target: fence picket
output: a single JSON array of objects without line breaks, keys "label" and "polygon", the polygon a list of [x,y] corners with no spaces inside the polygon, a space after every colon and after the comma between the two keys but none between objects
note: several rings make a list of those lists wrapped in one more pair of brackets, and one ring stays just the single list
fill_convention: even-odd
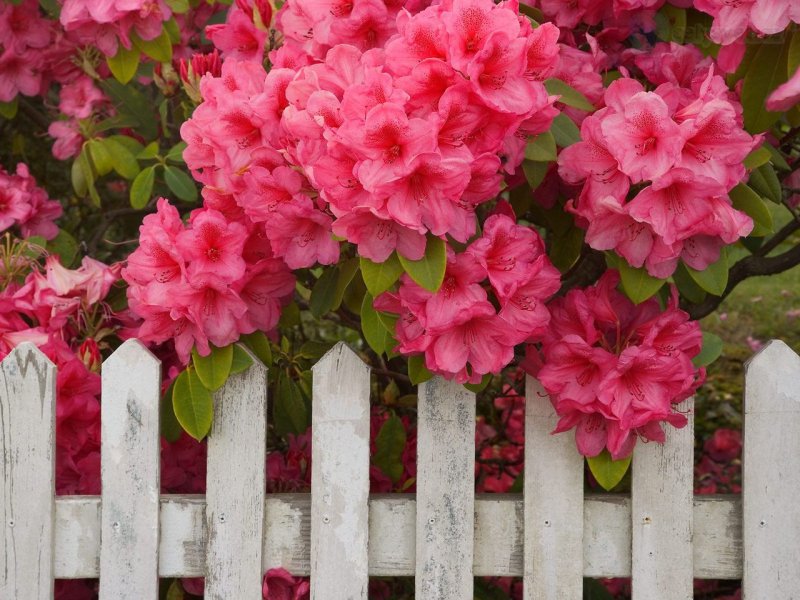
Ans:
[{"label": "fence picket", "polygon": [[693,464],[694,430],[693,399],[689,398],[677,406],[677,410],[687,415],[688,424],[681,429],[665,426],[666,441],[663,445],[658,443],[638,444],[633,454],[632,493],[632,590],[634,600],[662,600],[667,589],[671,600],[691,600],[693,596]]},{"label": "fence picket", "polygon": [[436,377],[420,385],[418,403],[416,553],[416,597],[425,600],[473,600],[475,422],[476,410],[475,395],[456,383]]},{"label": "fence picket", "polygon": [[800,449],[800,358],[782,341],[770,341],[745,367],[744,409],[745,413],[743,479],[744,597],[748,600],[767,598],[797,598],[800,590],[800,570],[798,566],[798,550],[800,545]]},{"label": "fence picket", "polygon": [[366,600],[368,587],[368,496],[369,492],[370,390],[369,369],[345,343],[339,342],[313,367],[312,436],[311,600]]},{"label": "fence picket", "polygon": [[13,598],[17,600],[50,600],[53,596],[55,434],[56,371],[54,366],[32,343],[19,344],[3,361],[0,376],[0,443],[3,461],[0,465],[0,483],[2,487],[0,511],[0,525],[3,529],[3,545],[0,551],[0,598]]},{"label": "fence picket", "polygon": [[251,354],[254,363],[245,371],[231,376],[226,383],[214,396],[214,417],[208,440],[206,508],[206,574],[205,597],[211,600],[226,600],[232,598],[254,600],[261,599],[266,480],[267,368]]},{"label": "fence picket", "polygon": [[583,522],[584,518],[583,479],[583,457],[576,451],[573,435],[551,435],[558,419],[548,396],[538,381],[528,376],[526,383],[524,500],[525,506],[525,539],[524,596],[526,600],[545,599],[581,598],[583,591]]},{"label": "fence picket", "polygon": [[158,568],[160,465],[159,412],[161,372],[161,363],[137,340],[128,340],[105,361],[102,368],[101,441],[101,478],[102,484],[101,507],[100,600],[154,600],[158,598]]}]

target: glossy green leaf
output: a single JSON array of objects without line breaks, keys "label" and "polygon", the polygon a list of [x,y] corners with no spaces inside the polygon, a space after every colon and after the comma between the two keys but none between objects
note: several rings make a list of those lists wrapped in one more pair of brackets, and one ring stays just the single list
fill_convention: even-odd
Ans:
[{"label": "glossy green leaf", "polygon": [[271,343],[266,334],[260,331],[257,331],[252,333],[241,336],[240,341],[267,367],[271,366],[273,361]]},{"label": "glossy green leaf", "polygon": [[155,166],[150,166],[141,170],[132,183],[130,190],[130,203],[133,208],[138,209],[142,209],[148,204],[151,199],[153,190],[155,175]]},{"label": "glossy green leaf", "polygon": [[754,228],[750,235],[757,237],[762,237],[767,235],[772,232],[774,228],[772,214],[765,202],[755,191],[746,184],[740,183],[729,192],[729,196],[733,204],[734,208],[743,212],[752,218],[754,222]]},{"label": "glossy green leaf", "polygon": [[243,344],[239,343],[233,344],[232,358],[230,370],[230,375],[238,374],[247,370],[254,362],[252,357]]},{"label": "glossy green leaf", "polygon": [[142,160],[152,159],[157,157],[159,153],[159,147],[158,142],[155,141],[150,143],[142,149],[139,153],[136,158]]},{"label": "glossy green leaf", "polygon": [[309,303],[309,309],[314,317],[319,318],[331,310],[335,299],[336,288],[338,275],[338,268],[334,267],[328,267],[323,270],[322,274],[313,286]]},{"label": "glossy green leaf", "polygon": [[445,242],[437,237],[428,236],[425,254],[421,260],[412,261],[402,256],[398,257],[405,271],[417,284],[431,292],[437,292],[444,279],[447,259]]},{"label": "glossy green leaf", "polygon": [[168,388],[161,401],[160,408],[160,413],[161,435],[169,442],[176,442],[180,437],[182,430],[181,426],[176,417],[173,406],[173,394],[175,383],[174,379]]},{"label": "glossy green leaf", "polygon": [[[764,142],[761,148],[765,148],[771,155],[771,162],[776,169],[783,171],[791,171],[792,169],[781,152],[768,142]],[[795,36],[800,40],[800,36]]]},{"label": "glossy green leaf", "polygon": [[408,373],[411,383],[415,385],[429,380],[433,377],[433,373],[425,366],[424,355],[414,355],[408,358]]},{"label": "glossy green leaf", "polygon": [[376,354],[380,355],[392,349],[393,342],[393,338],[382,324],[373,306],[373,298],[368,292],[364,297],[361,309],[361,326],[364,337],[368,344]]},{"label": "glossy green leaf", "polygon": [[673,280],[681,295],[689,301],[696,304],[701,302],[706,298],[706,293],[694,280],[688,272],[684,264],[680,262],[672,276]]},{"label": "glossy green leaf", "polygon": [[162,30],[158,36],[151,40],[143,40],[134,32],[130,35],[135,47],[148,56],[158,62],[163,63],[171,62],[173,53],[172,48],[172,43],[166,30]]},{"label": "glossy green leaf", "polygon": [[587,457],[587,462],[594,477],[597,481],[605,490],[610,491],[622,480],[629,468],[631,463],[631,456],[616,461],[612,459],[608,450],[604,449],[600,454],[595,457]]},{"label": "glossy green leaf", "polygon": [[185,592],[179,580],[175,578],[172,582],[166,592],[165,600],[185,600]]},{"label": "glossy green leaf", "polygon": [[525,150],[525,159],[540,162],[554,162],[557,158],[557,151],[556,142],[553,133],[547,131],[530,139],[526,145]]},{"label": "glossy green leaf", "polygon": [[751,172],[748,183],[752,189],[762,196],[778,204],[782,203],[782,187],[779,179],[774,169],[771,164],[764,164]]},{"label": "glossy green leaf", "polygon": [[18,111],[18,107],[19,101],[17,96],[14,99],[8,102],[0,102],[0,117],[2,117],[9,120],[14,118]]},{"label": "glossy green leaf", "polygon": [[592,113],[595,109],[591,102],[583,94],[560,79],[552,78],[544,82],[548,93],[552,95],[560,95],[559,102],[568,106]]},{"label": "glossy green leaf", "polygon": [[375,439],[375,452],[372,457],[372,463],[376,466],[395,483],[399,481],[403,473],[402,455],[406,444],[406,433],[402,421],[398,416],[393,414],[383,424]]},{"label": "glossy green leaf", "polygon": [[197,187],[193,179],[184,171],[172,165],[164,165],[164,178],[165,182],[171,191],[180,199],[184,201],[193,203],[197,201],[198,197]]},{"label": "glossy green leaf", "polygon": [[101,204],[101,200],[95,186],[96,173],[90,157],[87,146],[84,147],[78,157],[79,166],[81,170],[82,176],[85,183],[88,194],[94,205],[98,208]]},{"label": "glossy green leaf", "polygon": [[170,8],[173,14],[181,14],[186,13],[190,9],[190,5],[188,0],[165,0],[166,3]]},{"label": "glossy green leaf", "polygon": [[373,297],[376,297],[393,286],[403,272],[403,267],[396,253],[392,253],[387,260],[382,263],[375,263],[364,257],[360,257],[360,267],[363,280],[368,290]]},{"label": "glossy green leaf", "polygon": [[98,176],[102,176],[108,173],[112,170],[113,166],[111,154],[102,141],[93,139],[86,142],[85,149],[88,152],[94,167],[94,171]]},{"label": "glossy green leaf", "polygon": [[765,131],[775,123],[780,117],[781,113],[766,110],[766,99],[778,86],[787,81],[787,65],[788,43],[778,44],[771,38],[765,38],[760,42],[753,58],[747,69],[744,79],[741,95],[741,100],[744,111],[744,118],[745,128],[752,133],[759,133]]},{"label": "glossy green leaf", "polygon": [[577,142],[581,141],[580,131],[577,125],[564,113],[559,113],[554,119],[550,130],[558,147],[565,148]]},{"label": "glossy green leaf", "polygon": [[71,165],[71,181],[73,189],[79,197],[85,197],[88,192],[88,187],[86,177],[79,158],[76,158]]},{"label": "glossy green leaf", "polygon": [[205,387],[210,391],[216,391],[224,385],[230,374],[233,357],[233,344],[222,347],[218,347],[211,345],[211,351],[209,355],[205,356],[200,355],[194,347],[192,351],[192,362],[198,377]]},{"label": "glossy green leaf", "polygon": [[703,271],[698,271],[686,266],[687,271],[697,284],[703,289],[709,293],[716,296],[721,296],[724,292],[727,286],[729,270],[728,269],[728,262],[726,249],[723,247],[721,251],[720,258],[717,262],[710,265]]},{"label": "glossy green leaf", "polygon": [[46,242],[46,248],[49,253],[57,255],[61,258],[61,262],[66,266],[72,265],[78,253],[79,246],[76,240],[70,233],[63,229],[59,229],[59,231],[55,238]]},{"label": "glossy green leaf", "polygon": [[750,152],[744,160],[744,167],[749,170],[756,168],[770,161],[772,155],[768,149],[763,146],[761,146]]},{"label": "glossy green leaf", "polygon": [[279,372],[277,386],[277,392],[274,404],[273,416],[276,433],[281,436],[291,433],[297,435],[305,432],[309,424],[309,412],[297,383],[283,371]]},{"label": "glossy green leaf", "polygon": [[183,154],[184,151],[187,146],[186,142],[181,141],[174,145],[168,152],[165,157],[167,160],[183,164],[184,163]]},{"label": "glossy green leaf", "polygon": [[337,275],[336,286],[333,299],[332,310],[336,310],[341,306],[345,292],[355,277],[359,269],[360,261],[358,257],[353,257],[340,264],[337,269]]},{"label": "glossy green leaf", "polygon": [[116,80],[123,85],[129,83],[136,73],[139,63],[140,57],[140,53],[139,49],[135,47],[128,51],[120,42],[116,55],[112,57],[107,57],[107,63]]},{"label": "glossy green leaf", "polygon": [[655,14],[656,30],[656,34],[659,39],[668,42],[673,41],[682,44],[686,35],[687,19],[687,15],[685,9],[670,5],[665,5]]},{"label": "glossy green leaf", "polygon": [[463,386],[468,390],[476,394],[484,390],[489,384],[492,380],[493,376],[490,372],[484,375],[479,383],[475,384],[467,383]]},{"label": "glossy green leaf", "polygon": [[622,288],[624,292],[634,303],[638,304],[650,298],[659,291],[664,284],[665,280],[655,278],[648,273],[645,268],[637,268],[631,267],[623,258],[617,262],[617,268],[620,274]]},{"label": "glossy green leaf", "polygon": [[703,331],[702,336],[702,348],[700,353],[691,360],[695,367],[704,367],[709,365],[715,361],[721,356],[723,349],[723,342],[720,337],[712,333]]},{"label": "glossy green leaf", "polygon": [[525,160],[522,165],[524,174],[531,190],[537,189],[544,179],[548,171],[550,163]]},{"label": "glossy green leaf", "polygon": [[140,171],[138,163],[133,152],[116,138],[124,138],[127,136],[116,136],[102,140],[102,142],[109,154],[112,167],[118,174],[128,180],[134,180]]},{"label": "glossy green leaf", "polygon": [[[800,67],[800,29],[795,28],[789,43],[787,58],[787,78],[791,78]],[[788,29],[783,33],[788,33]]]},{"label": "glossy green leaf", "polygon": [[196,440],[200,441],[207,435],[210,430],[213,418],[213,401],[211,393],[201,382],[194,369],[188,368],[178,376],[173,389],[173,407],[176,418],[185,431]]}]

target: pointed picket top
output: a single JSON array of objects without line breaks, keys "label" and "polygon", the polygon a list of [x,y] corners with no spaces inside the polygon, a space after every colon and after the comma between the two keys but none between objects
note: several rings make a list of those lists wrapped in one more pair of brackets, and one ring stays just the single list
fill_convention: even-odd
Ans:
[{"label": "pointed picket top", "polygon": [[15,347],[2,361],[2,365],[5,371],[14,364],[23,377],[27,375],[27,369],[32,365],[35,370],[40,373],[45,369],[55,369],[55,366],[49,358],[32,342],[22,342]]},{"label": "pointed picket top", "polygon": [[[355,381],[368,381],[370,371],[369,366],[344,342],[340,341],[327,352],[322,357],[312,368],[315,389],[328,390],[333,397],[341,397],[343,391],[351,389]],[[320,416],[326,418],[356,419],[360,417],[363,406],[358,402],[314,402],[314,409],[320,411]]]},{"label": "pointed picket top", "polygon": [[144,363],[146,369],[153,369],[161,364],[159,359],[141,342],[137,339],[132,338],[126,341],[117,348],[103,363],[103,367],[109,367],[116,366],[117,363],[121,363],[121,368],[131,371],[136,371],[137,364]]},{"label": "pointed picket top", "polygon": [[744,406],[745,414],[773,412],[779,411],[800,412],[800,396],[797,392],[797,380],[800,375],[800,357],[782,340],[771,340],[744,364],[746,385],[750,390],[758,386],[757,403],[752,401],[757,397],[746,392]]}]

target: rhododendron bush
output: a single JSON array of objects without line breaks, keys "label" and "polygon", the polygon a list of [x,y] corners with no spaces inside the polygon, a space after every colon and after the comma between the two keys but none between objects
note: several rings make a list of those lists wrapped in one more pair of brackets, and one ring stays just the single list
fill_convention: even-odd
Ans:
[{"label": "rhododendron bush", "polygon": [[[335,342],[345,340],[371,365],[374,378],[372,486],[375,491],[414,490],[415,385],[438,374],[478,392],[476,475],[480,490],[506,491],[521,484],[524,374],[538,378],[560,417],[554,435],[572,435],[600,484],[609,489],[622,480],[638,441],[663,442],[666,430],[688,422],[678,405],[695,392],[722,346],[719,338],[701,332],[698,323],[747,277],[780,273],[800,264],[800,109],[800,7],[792,0],[530,0],[290,0],[275,4],[267,0],[5,0],[0,5],[0,280],[0,358],[22,341],[34,341],[58,366],[57,488],[60,494],[99,492],[99,371],[103,360],[125,339],[138,337],[163,361],[163,484],[166,491],[203,492],[205,437],[211,427],[213,392],[258,357],[271,368],[269,482],[272,492],[308,489],[311,367]],[[306,598],[308,584],[278,570],[265,578],[265,598]],[[202,580],[171,584],[172,594],[202,594]],[[59,587],[61,598],[94,597],[90,586]],[[374,597],[392,597],[391,585],[375,582]]]}]

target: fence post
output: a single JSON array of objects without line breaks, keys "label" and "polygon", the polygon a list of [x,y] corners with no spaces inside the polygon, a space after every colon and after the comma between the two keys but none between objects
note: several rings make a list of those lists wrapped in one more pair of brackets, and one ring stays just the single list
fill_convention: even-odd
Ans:
[{"label": "fence post", "polygon": [[633,453],[632,478],[632,588],[634,600],[691,600],[693,596],[693,461],[694,439],[694,400],[690,398],[678,405],[677,409],[688,417],[688,424],[680,430],[665,424],[666,443],[638,443]]},{"label": "fence post", "polygon": [[159,497],[160,491],[160,430],[159,415],[161,376],[161,364],[139,341],[131,339],[118,348],[102,365],[101,441],[101,515],[100,600],[154,600],[158,598]]},{"label": "fence post", "polygon": [[475,395],[457,383],[436,377],[419,386],[417,446],[416,587],[416,598],[424,600],[473,600],[473,588],[475,422],[476,410]]},{"label": "fence post", "polygon": [[745,365],[743,489],[743,520],[744,558],[743,591],[747,600],[800,598],[800,570],[798,563],[800,544],[800,358],[783,341],[771,341]]},{"label": "fence post", "polygon": [[370,374],[368,366],[343,342],[338,342],[313,368],[312,418],[311,573],[311,600],[366,600],[368,589],[368,520],[370,409]]},{"label": "fence post", "polygon": [[3,543],[0,549],[0,598],[19,600],[50,600],[53,596],[53,553],[54,509],[56,368],[32,343],[22,343],[9,353],[2,362],[0,374],[0,444],[2,448],[2,463],[0,467],[0,484],[2,488],[0,507],[0,525],[3,529]]},{"label": "fence post", "polygon": [[526,600],[581,598],[583,593],[583,565],[584,479],[583,458],[576,450],[573,435],[551,435],[558,419],[549,398],[539,382],[527,376],[526,384],[524,502],[525,524],[524,596]]},{"label": "fence post", "polygon": [[210,600],[228,600],[234,598],[245,600],[260,600],[262,587],[266,480],[267,368],[250,353],[253,363],[245,372],[232,375],[225,384],[214,396],[214,417],[208,439],[206,501],[206,522],[207,528],[205,597]]}]

